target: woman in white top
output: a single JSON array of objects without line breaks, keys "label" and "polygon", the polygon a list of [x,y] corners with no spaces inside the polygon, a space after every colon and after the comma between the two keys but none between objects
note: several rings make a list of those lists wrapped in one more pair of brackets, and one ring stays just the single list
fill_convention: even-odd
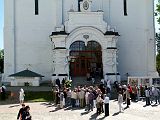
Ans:
[{"label": "woman in white top", "polygon": [[119,111],[120,113],[122,109],[124,112],[124,109],[122,105],[123,101],[123,97],[121,91],[118,96],[118,103],[119,107]]},{"label": "woman in white top", "polygon": [[25,94],[24,95],[24,91],[21,87],[19,94],[20,105],[21,104],[25,103],[24,102],[24,98]]}]

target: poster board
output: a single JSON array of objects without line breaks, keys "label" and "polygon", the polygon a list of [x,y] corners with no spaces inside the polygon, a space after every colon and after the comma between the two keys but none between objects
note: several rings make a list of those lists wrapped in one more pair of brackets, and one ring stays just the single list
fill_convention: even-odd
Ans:
[{"label": "poster board", "polygon": [[136,86],[134,85],[138,86],[143,85],[141,86],[146,86],[151,87],[152,85],[152,77],[128,77],[128,84],[130,84],[130,86]]},{"label": "poster board", "polygon": [[151,81],[150,83],[150,78],[145,77],[143,78],[139,78],[140,80],[140,85],[144,86],[151,87],[151,83],[150,85]]},{"label": "poster board", "polygon": [[131,77],[133,78],[129,77],[128,80],[128,84],[131,86],[136,86],[134,85],[138,86],[138,78]]},{"label": "poster board", "polygon": [[160,78],[152,78],[152,85],[154,85],[156,87],[160,87]]}]

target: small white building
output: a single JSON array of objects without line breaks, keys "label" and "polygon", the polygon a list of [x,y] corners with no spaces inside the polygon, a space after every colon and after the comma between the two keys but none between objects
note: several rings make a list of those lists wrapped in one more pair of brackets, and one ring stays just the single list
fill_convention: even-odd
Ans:
[{"label": "small white building", "polygon": [[45,77],[39,74],[34,72],[27,69],[28,70],[21,71],[11,75],[8,76],[11,77],[12,77],[11,84],[11,86],[39,86],[41,78],[43,77]]},{"label": "small white building", "polygon": [[4,60],[4,76],[6,81],[12,81],[8,75],[15,73],[26,68],[30,68],[35,71],[44,75],[45,75],[44,80],[50,80],[56,76],[63,78],[67,76],[70,77],[85,76],[88,74],[98,76],[109,79],[113,82],[118,79],[127,79],[127,75],[134,76],[158,76],[156,69],[156,50],[154,24],[154,0],[4,0]]}]

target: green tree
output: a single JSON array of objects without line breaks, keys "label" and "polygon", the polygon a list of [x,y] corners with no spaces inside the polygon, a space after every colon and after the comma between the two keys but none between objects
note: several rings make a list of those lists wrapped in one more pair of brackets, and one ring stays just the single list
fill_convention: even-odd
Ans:
[{"label": "green tree", "polygon": [[156,60],[156,65],[157,71],[160,75],[160,34],[156,33],[156,37],[157,49],[158,55],[157,53]]},{"label": "green tree", "polygon": [[[156,33],[156,37],[157,51],[158,53],[156,57],[156,65],[157,71],[160,75],[160,33]],[[155,16],[157,16],[157,21],[160,25],[160,0],[158,0],[158,4],[156,6],[156,12]]]},{"label": "green tree", "polygon": [[3,73],[4,67],[4,50],[2,50],[4,49],[0,50],[0,72]]},{"label": "green tree", "polygon": [[[156,6],[156,16],[160,16],[160,0],[158,0],[158,4]],[[160,17],[158,17],[157,20],[160,25]]]}]

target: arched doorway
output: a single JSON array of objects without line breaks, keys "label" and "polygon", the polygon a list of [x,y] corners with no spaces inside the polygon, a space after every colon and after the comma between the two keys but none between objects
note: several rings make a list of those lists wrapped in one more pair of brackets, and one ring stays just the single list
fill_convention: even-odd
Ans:
[{"label": "arched doorway", "polygon": [[74,41],[70,46],[70,56],[73,56],[71,57],[70,68],[70,75],[73,76],[86,76],[87,72],[88,73],[92,75],[102,76],[103,74],[102,55],[101,46],[98,42],[94,41],[89,41],[86,47],[85,44],[83,41]]}]

